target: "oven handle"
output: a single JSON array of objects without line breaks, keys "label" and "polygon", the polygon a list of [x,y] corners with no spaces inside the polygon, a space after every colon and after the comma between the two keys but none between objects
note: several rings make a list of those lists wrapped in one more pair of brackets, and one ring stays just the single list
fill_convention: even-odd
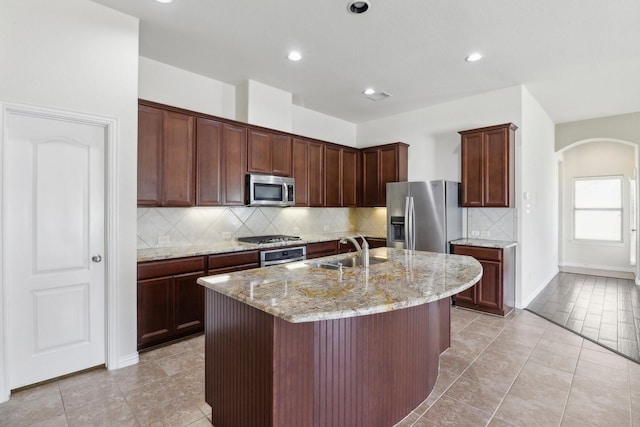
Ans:
[{"label": "oven handle", "polygon": [[298,261],[302,261],[306,260],[306,256],[300,256],[302,257],[298,257],[287,259],[285,259],[274,261],[261,262],[261,267],[265,267],[282,264],[294,262]]}]

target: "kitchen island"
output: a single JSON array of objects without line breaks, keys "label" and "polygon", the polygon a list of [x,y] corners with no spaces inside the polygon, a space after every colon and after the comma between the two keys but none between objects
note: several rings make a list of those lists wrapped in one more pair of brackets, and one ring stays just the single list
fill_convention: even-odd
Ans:
[{"label": "kitchen island", "polygon": [[475,284],[483,274],[480,264],[470,257],[386,248],[371,250],[372,265],[367,269],[359,266],[338,268],[335,261],[345,256],[335,256],[278,266],[200,278],[197,282],[206,287],[205,349],[206,383],[205,399],[212,407],[213,424],[221,427],[234,425],[295,426],[390,426],[401,420],[429,395],[437,379],[439,354],[449,346],[449,297]]}]

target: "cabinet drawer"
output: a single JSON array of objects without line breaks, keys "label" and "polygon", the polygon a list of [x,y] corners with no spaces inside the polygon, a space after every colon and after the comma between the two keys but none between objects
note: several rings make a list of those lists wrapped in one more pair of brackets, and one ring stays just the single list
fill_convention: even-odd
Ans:
[{"label": "cabinet drawer", "polygon": [[234,267],[246,264],[255,264],[259,265],[259,251],[243,251],[243,252],[219,254],[215,255],[210,255],[208,261],[209,262],[208,266],[210,270],[216,270],[228,267]]},{"label": "cabinet drawer", "polygon": [[335,255],[338,253],[337,248],[337,241],[334,240],[332,241],[313,243],[307,245],[307,259],[311,259],[321,257]]},{"label": "cabinet drawer", "polygon": [[492,261],[502,261],[502,249],[490,248],[476,247],[456,245],[453,245],[453,252],[454,254],[471,256],[477,259]]},{"label": "cabinet drawer", "polygon": [[175,275],[186,273],[203,271],[204,273],[206,263],[206,259],[203,255],[196,257],[192,257],[158,261],[153,261],[141,263],[138,264],[138,280],[143,280],[151,278]]}]

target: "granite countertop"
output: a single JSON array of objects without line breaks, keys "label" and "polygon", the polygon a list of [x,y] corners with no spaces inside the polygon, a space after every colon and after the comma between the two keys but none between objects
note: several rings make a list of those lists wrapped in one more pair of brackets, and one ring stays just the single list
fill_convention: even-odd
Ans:
[{"label": "granite countertop", "polygon": [[346,236],[356,237],[360,234],[372,238],[386,238],[386,236],[373,235],[370,233],[359,233],[356,231],[328,233],[314,235],[300,235],[301,240],[264,244],[255,244],[240,242],[235,240],[223,241],[205,245],[182,246],[141,249],[137,250],[137,261],[140,262],[161,260],[194,256],[209,255],[223,253],[244,251],[296,245],[300,245],[341,239]]},{"label": "granite countertop", "polygon": [[482,272],[481,264],[472,257],[390,248],[377,248],[370,251],[372,258],[382,258],[388,261],[370,265],[369,269],[358,267],[343,268],[343,272],[311,266],[320,262],[355,256],[346,254],[275,266],[199,278],[198,283],[210,289],[293,323],[335,319],[385,312],[415,306],[449,297],[470,287],[480,279]]},{"label": "granite countertop", "polygon": [[517,242],[513,241],[492,240],[484,239],[458,239],[460,240],[451,241],[450,244],[455,245],[460,245],[491,248],[496,248],[496,249],[512,247],[517,245]]}]

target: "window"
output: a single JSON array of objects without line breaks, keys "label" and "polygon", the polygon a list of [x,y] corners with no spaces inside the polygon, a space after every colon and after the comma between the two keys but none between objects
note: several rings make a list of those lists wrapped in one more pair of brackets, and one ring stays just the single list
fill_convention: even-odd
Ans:
[{"label": "window", "polygon": [[621,176],[606,176],[604,177],[593,177],[575,178],[574,183],[574,238],[578,240],[607,241],[622,242],[622,190],[623,180]]}]

